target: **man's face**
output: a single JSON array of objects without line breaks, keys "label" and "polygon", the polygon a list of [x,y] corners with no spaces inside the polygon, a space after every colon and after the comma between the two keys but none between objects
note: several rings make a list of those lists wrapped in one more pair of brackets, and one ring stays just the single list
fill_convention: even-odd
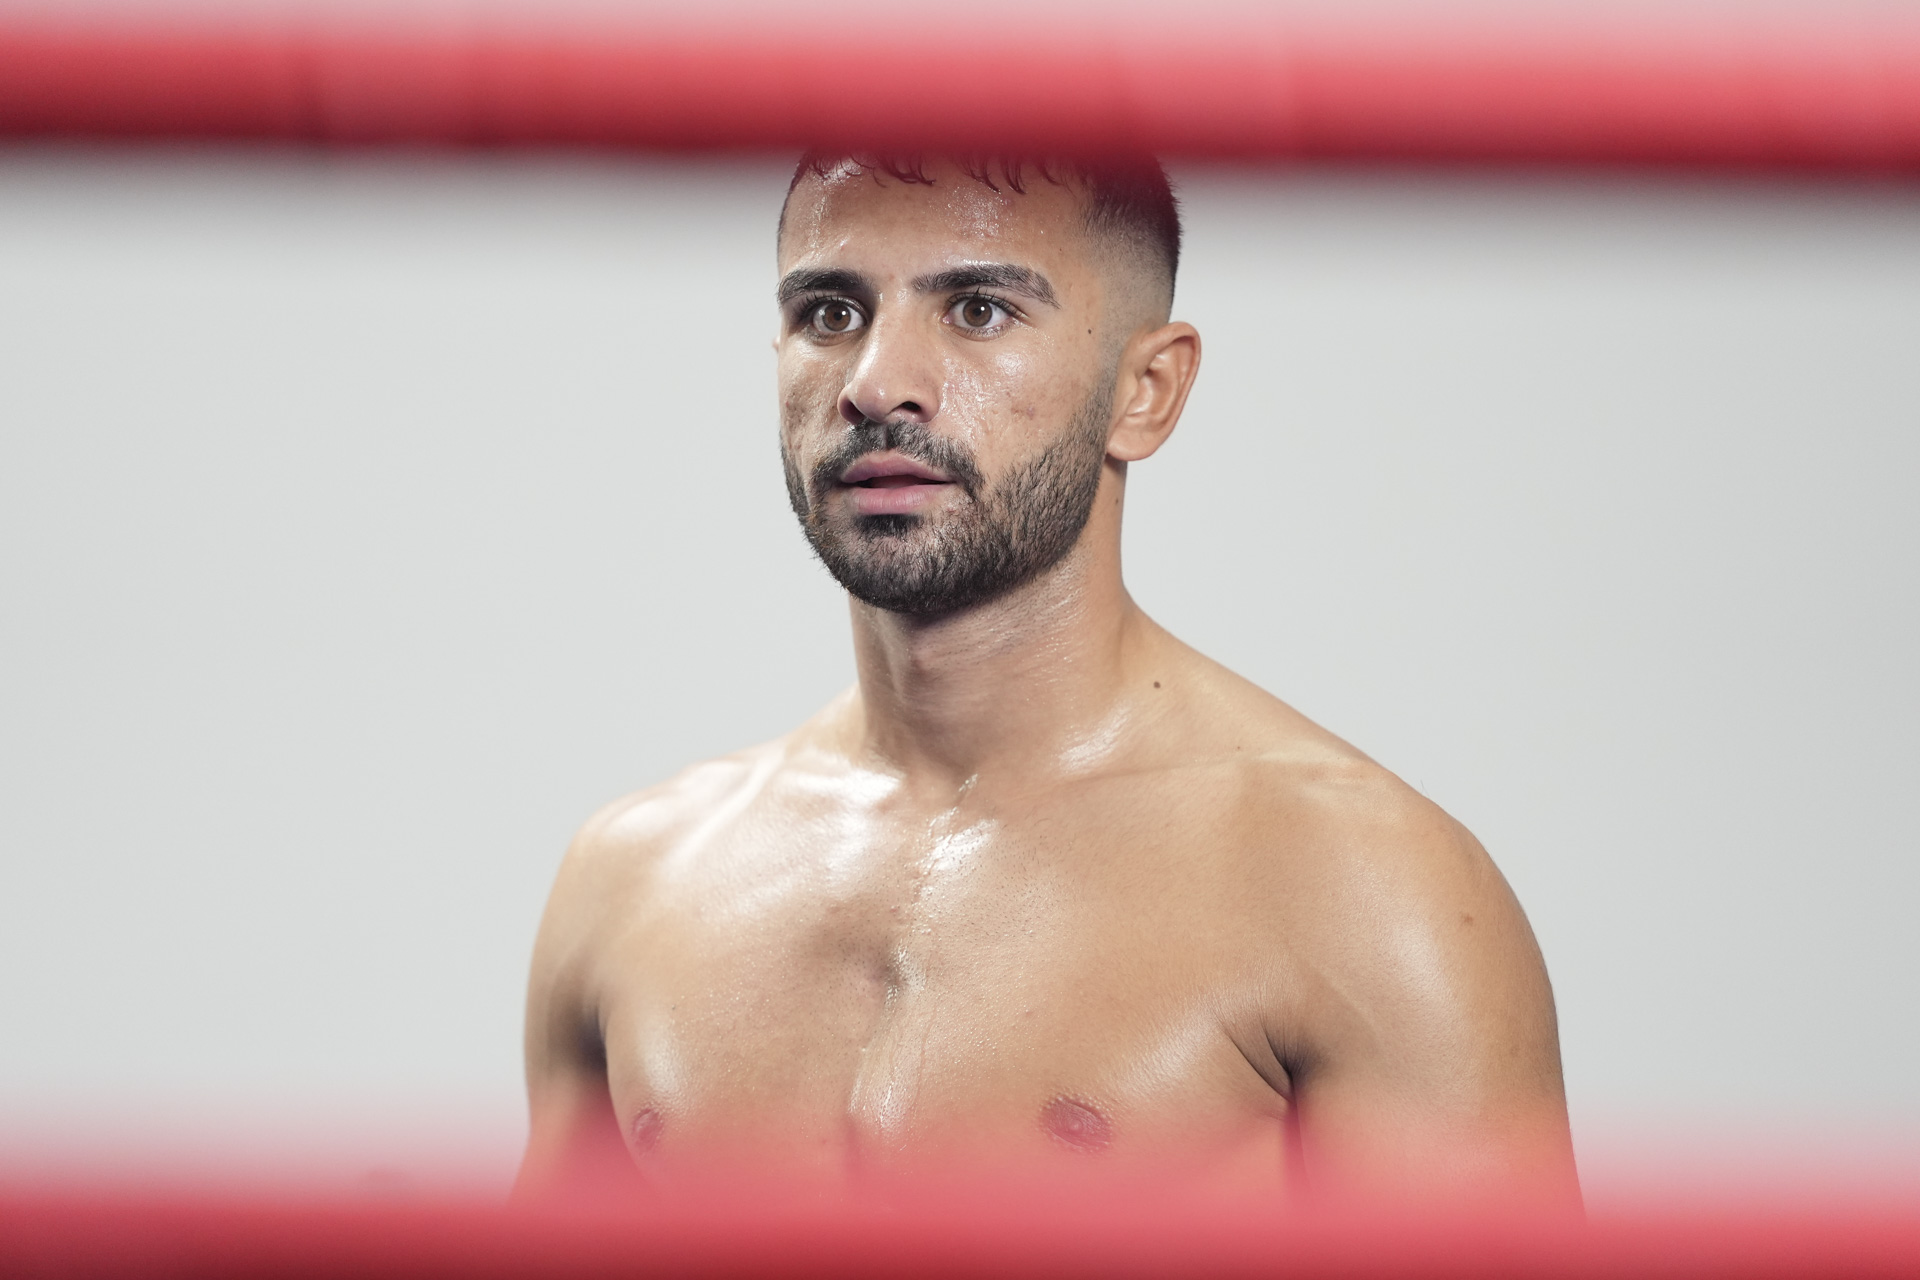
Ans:
[{"label": "man's face", "polygon": [[802,180],[790,199],[780,249],[782,330],[778,341],[783,457],[792,504],[815,551],[845,588],[872,605],[906,614],[939,614],[989,599],[1049,568],[1071,548],[1088,518],[1103,469],[1114,372],[1101,317],[1106,286],[1077,192],[1035,176],[1021,193],[993,189],[951,165],[931,165],[929,187],[849,168]]}]

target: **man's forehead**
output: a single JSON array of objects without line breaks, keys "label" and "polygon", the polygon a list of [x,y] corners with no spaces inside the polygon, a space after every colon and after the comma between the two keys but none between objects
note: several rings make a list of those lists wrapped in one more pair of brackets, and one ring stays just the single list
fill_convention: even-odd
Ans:
[{"label": "man's forehead", "polygon": [[914,182],[844,163],[823,175],[807,173],[794,188],[788,201],[779,250],[781,263],[889,246],[922,251],[945,249],[966,257],[991,250],[1002,257],[1011,247],[1052,258],[1083,249],[1086,233],[1079,192],[1044,179],[1029,179],[1022,193],[1003,180],[990,184],[947,162],[926,165],[927,182]]}]

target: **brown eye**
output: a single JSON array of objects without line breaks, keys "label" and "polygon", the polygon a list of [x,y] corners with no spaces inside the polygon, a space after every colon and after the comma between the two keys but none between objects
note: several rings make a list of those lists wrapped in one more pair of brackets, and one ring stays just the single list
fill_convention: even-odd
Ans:
[{"label": "brown eye", "polygon": [[822,332],[836,335],[846,333],[859,327],[859,313],[848,303],[838,300],[831,300],[819,305],[814,314],[814,326]]},{"label": "brown eye", "polygon": [[970,328],[984,328],[992,323],[996,309],[993,304],[983,298],[970,298],[962,303],[960,317],[963,324]]}]

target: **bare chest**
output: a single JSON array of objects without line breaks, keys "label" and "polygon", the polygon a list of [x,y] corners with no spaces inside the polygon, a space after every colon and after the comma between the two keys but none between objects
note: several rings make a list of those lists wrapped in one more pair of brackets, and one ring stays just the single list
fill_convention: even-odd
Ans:
[{"label": "bare chest", "polygon": [[816,1165],[940,1158],[977,1151],[1110,1159],[1169,1147],[1274,1146],[1283,1107],[1239,1043],[1259,1017],[1222,886],[1196,884],[1173,853],[1088,824],[1063,832],[985,822],[917,833],[755,829],[664,864],[603,958],[600,984],[613,1098],[642,1161],[698,1150]]}]

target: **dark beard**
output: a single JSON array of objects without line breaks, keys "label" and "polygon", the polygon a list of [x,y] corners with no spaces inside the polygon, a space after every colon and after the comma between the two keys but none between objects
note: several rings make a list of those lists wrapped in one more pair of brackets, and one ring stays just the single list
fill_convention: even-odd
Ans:
[{"label": "dark beard", "polygon": [[[864,422],[853,427],[804,483],[783,443],[783,460],[790,501],[813,550],[838,583],[862,602],[896,613],[925,617],[955,612],[1000,596],[1053,567],[1074,546],[1091,513],[1103,468],[1111,394],[1110,386],[1083,403],[1066,433],[1036,457],[988,488],[969,451],[922,424]],[[932,522],[916,514],[854,517],[851,528],[827,523],[822,500],[835,489],[837,477],[864,455],[889,448],[950,475],[969,500]]]}]

